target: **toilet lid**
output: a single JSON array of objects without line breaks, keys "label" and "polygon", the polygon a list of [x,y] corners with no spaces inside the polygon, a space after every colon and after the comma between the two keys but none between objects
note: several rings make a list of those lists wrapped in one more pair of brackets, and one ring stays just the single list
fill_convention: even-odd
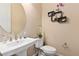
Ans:
[{"label": "toilet lid", "polygon": [[41,49],[46,53],[51,53],[56,52],[56,49],[53,47],[47,45],[40,48]]}]

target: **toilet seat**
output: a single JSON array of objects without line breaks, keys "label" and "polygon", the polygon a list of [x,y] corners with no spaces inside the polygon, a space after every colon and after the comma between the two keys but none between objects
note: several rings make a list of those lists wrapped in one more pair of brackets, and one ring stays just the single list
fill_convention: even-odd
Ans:
[{"label": "toilet seat", "polygon": [[44,53],[49,54],[55,54],[56,53],[56,49],[53,47],[46,45],[44,46],[43,46],[39,49],[43,50]]}]

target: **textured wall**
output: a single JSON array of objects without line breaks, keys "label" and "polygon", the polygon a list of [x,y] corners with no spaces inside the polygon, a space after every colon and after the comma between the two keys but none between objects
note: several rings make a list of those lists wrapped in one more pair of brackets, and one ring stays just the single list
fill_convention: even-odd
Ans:
[{"label": "textured wall", "polygon": [[[63,10],[65,15],[69,18],[69,23],[64,24],[60,24],[56,22],[51,22],[50,17],[48,17],[48,11],[51,11],[56,9],[56,7],[57,9],[56,4],[52,3],[50,4],[43,4],[42,6],[43,10],[42,15],[42,23],[43,27],[42,25],[43,30],[45,33],[45,37],[46,39],[45,40],[48,45],[54,46],[57,50],[59,52],[63,54],[64,55],[79,55],[79,45],[78,47],[79,43],[79,4],[75,3],[77,4],[72,3],[74,4],[69,3],[71,4],[64,4],[64,7],[61,9]],[[68,49],[64,49],[63,46],[63,45],[66,41],[67,43],[69,48]]]}]

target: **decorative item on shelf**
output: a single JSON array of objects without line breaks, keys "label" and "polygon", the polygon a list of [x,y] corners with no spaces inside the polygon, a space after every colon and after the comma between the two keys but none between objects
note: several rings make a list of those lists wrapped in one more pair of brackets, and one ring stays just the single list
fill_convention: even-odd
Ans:
[{"label": "decorative item on shelf", "polygon": [[67,16],[64,16],[64,13],[61,9],[60,11],[60,7],[63,7],[65,5],[61,3],[60,3],[56,5],[58,6],[57,7],[56,11],[52,11],[48,12],[48,16],[52,18],[51,19],[52,22],[56,22],[57,21],[59,23],[66,23],[68,19],[67,20]]},{"label": "decorative item on shelf", "polygon": [[23,37],[26,38],[27,37],[26,32],[23,32]]},{"label": "decorative item on shelf", "polygon": [[55,15],[55,11],[50,11],[49,13],[48,11],[48,16],[51,17],[51,21],[54,22],[57,20],[53,19]]},{"label": "decorative item on shelf", "polygon": [[55,11],[50,11],[49,13],[48,11],[48,16],[51,17],[51,16],[55,16]]},{"label": "decorative item on shelf", "polygon": [[64,5],[63,3],[59,3],[59,4],[62,8]]},{"label": "decorative item on shelf", "polygon": [[39,38],[42,38],[42,34],[40,33],[37,34]]},{"label": "decorative item on shelf", "polygon": [[67,22],[67,17],[65,16],[58,18],[58,22],[60,23],[64,23]]}]

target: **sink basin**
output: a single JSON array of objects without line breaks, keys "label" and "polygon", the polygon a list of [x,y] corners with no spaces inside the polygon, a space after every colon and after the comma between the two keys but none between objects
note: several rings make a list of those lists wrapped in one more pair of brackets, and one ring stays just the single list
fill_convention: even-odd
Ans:
[{"label": "sink basin", "polygon": [[18,44],[15,40],[15,42],[9,42],[5,45],[8,47],[12,47],[18,45],[19,43]]},{"label": "sink basin", "polygon": [[[4,44],[3,43],[0,43],[0,51],[1,53],[6,56],[12,55],[12,54],[18,53],[18,56],[20,54],[20,55],[25,55],[26,49],[34,44],[35,44],[36,41],[37,41],[37,39],[33,39],[33,38],[26,38],[25,40],[23,37],[22,39],[14,40],[14,41],[11,41],[11,42],[9,41]],[[21,51],[24,51],[23,53]],[[19,53],[20,52],[20,53]],[[21,53],[22,53],[22,54]],[[26,55],[27,55],[27,54]]]},{"label": "sink basin", "polygon": [[14,40],[16,41],[8,42],[6,45],[9,47],[14,47],[12,46],[22,45],[27,43],[28,45],[28,43],[33,41],[33,39],[31,40],[30,41],[28,37],[27,39],[21,38],[23,39]]}]

